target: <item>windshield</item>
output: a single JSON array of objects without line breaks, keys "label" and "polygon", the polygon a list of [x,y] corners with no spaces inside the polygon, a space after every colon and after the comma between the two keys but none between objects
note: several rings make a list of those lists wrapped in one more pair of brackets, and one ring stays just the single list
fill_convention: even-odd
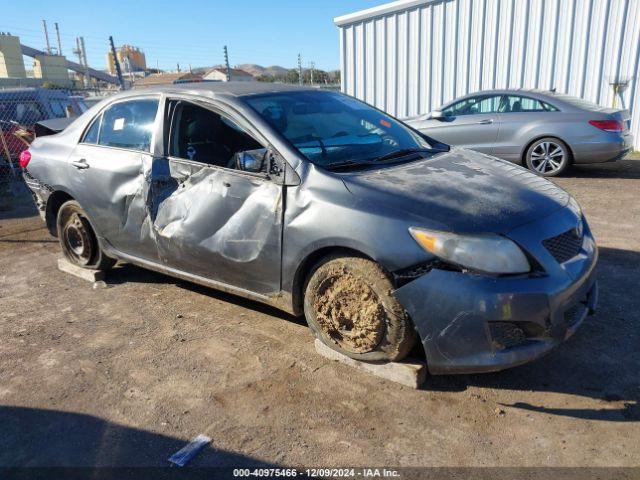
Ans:
[{"label": "windshield", "polygon": [[[300,91],[295,92],[272,93],[245,97],[245,101],[288,140],[303,155],[312,162],[320,166],[329,167],[340,165],[364,165],[374,162],[426,151],[432,153],[433,146],[424,138],[410,129],[379,111],[355,99],[335,92],[319,91]],[[442,146],[434,142],[438,147]]]}]

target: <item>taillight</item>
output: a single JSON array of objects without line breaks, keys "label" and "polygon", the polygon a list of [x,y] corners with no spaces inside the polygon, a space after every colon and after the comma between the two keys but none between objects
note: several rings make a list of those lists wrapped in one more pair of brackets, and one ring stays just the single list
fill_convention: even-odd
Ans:
[{"label": "taillight", "polygon": [[25,150],[20,153],[19,158],[19,162],[18,162],[21,168],[26,168],[31,159],[31,155],[29,151],[30,150]]},{"label": "taillight", "polygon": [[615,120],[590,120],[589,123],[599,129],[609,132],[622,132],[624,128],[623,122]]}]

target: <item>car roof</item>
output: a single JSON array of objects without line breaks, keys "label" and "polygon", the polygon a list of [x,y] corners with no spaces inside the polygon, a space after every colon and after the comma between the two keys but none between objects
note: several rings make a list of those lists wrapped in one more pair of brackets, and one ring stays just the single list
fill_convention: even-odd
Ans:
[{"label": "car roof", "polygon": [[534,97],[547,97],[554,98],[555,92],[547,90],[531,89],[492,89],[490,90],[483,90],[474,92],[458,97],[450,102],[449,103],[460,100],[465,98],[477,96],[482,95],[507,95],[511,94],[518,95],[528,95]]},{"label": "car roof", "polygon": [[[229,81],[231,82],[194,82],[155,86],[130,90],[118,94],[117,97],[120,98],[148,93],[183,94],[199,95],[212,97],[216,96],[239,97],[267,93],[274,93],[300,91],[318,91],[318,88],[304,87],[295,85],[253,81],[251,82]],[[117,96],[109,97],[111,99]]]},{"label": "car roof", "polygon": [[610,109],[585,100],[581,98],[550,90],[530,89],[494,89],[473,92],[456,98],[442,105],[443,109],[461,100],[468,98],[477,96],[506,95],[523,95],[549,103],[556,107],[560,107],[564,110],[571,111],[612,112],[616,109]]}]

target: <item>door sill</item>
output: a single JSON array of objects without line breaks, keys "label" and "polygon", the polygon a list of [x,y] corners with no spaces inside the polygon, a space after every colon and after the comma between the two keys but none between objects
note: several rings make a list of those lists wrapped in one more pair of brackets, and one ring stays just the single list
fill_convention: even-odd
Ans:
[{"label": "door sill", "polygon": [[130,255],[117,250],[110,245],[104,245],[108,242],[103,242],[103,250],[110,256],[131,264],[150,270],[187,281],[200,285],[218,290],[252,300],[274,306],[280,309],[291,313],[291,307],[284,302],[282,292],[276,292],[271,295],[260,294],[252,291],[221,282],[180,270],[151,261]]}]

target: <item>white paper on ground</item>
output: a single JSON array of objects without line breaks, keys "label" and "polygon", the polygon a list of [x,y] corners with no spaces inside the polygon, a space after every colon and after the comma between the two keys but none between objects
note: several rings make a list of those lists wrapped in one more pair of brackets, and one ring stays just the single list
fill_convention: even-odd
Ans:
[{"label": "white paper on ground", "polygon": [[168,461],[181,467],[187,463],[207,444],[211,442],[211,438],[203,434],[200,434],[188,444],[170,457],[169,457]]}]

